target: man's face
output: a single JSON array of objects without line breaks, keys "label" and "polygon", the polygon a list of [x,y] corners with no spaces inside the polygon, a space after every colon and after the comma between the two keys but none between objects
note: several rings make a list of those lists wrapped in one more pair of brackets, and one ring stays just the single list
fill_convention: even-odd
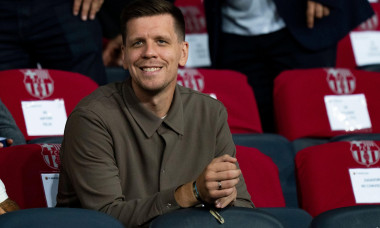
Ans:
[{"label": "man's face", "polygon": [[184,66],[187,60],[188,52],[188,43],[184,41],[179,41],[175,31],[174,20],[172,16],[167,13],[162,15],[136,18],[127,22],[127,30],[125,46],[123,48],[123,64],[124,68],[129,70],[132,78],[133,88],[138,90],[155,94],[170,88],[174,89],[176,83],[178,66]]}]

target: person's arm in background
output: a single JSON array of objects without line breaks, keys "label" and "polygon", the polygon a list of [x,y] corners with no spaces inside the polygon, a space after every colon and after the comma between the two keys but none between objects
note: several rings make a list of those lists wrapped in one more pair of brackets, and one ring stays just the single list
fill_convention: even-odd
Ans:
[{"label": "person's arm in background", "polygon": [[[4,104],[3,104],[1,100],[0,101],[0,137],[8,138],[7,139],[7,146],[24,144],[26,143],[25,139],[22,133],[17,126],[11,114]],[[4,145],[0,145],[1,148]]]},{"label": "person's arm in background", "polygon": [[86,21],[88,18],[94,21],[96,13],[99,11],[102,5],[104,0],[74,0],[73,10],[73,14],[76,16],[80,14],[83,21]]},{"label": "person's arm in background", "polygon": [[12,200],[9,198],[8,197],[5,187],[3,183],[0,178],[0,215],[3,214],[7,212],[14,211],[19,209],[18,205]]},{"label": "person's arm in background", "polygon": [[6,139],[6,144],[8,145],[3,145],[2,141],[1,143],[0,141],[0,148],[3,148],[5,146],[11,146],[13,143],[13,139],[8,139],[10,138]]}]

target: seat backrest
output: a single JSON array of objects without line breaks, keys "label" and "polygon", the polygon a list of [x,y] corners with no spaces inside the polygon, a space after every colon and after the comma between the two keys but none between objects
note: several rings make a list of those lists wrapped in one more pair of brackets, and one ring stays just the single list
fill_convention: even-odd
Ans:
[{"label": "seat backrest", "polygon": [[368,227],[379,227],[380,221],[380,205],[361,205],[359,206],[355,206],[339,208],[324,212],[314,218],[311,224],[311,228],[330,228],[343,227],[347,228]]},{"label": "seat backrest", "polygon": [[[352,45],[350,34],[347,34],[343,39],[338,42],[337,49],[336,65],[337,67],[346,68],[355,68],[358,66],[356,62]],[[374,31],[380,32],[380,2],[374,2],[370,4],[375,12],[375,15],[363,23],[355,29],[354,28],[353,32],[357,32]]]},{"label": "seat backrest", "polygon": [[211,61],[209,51],[209,40],[206,23],[206,16],[204,7],[203,0],[176,0],[174,3],[182,12],[184,16],[186,33],[186,40],[189,44],[189,53],[186,65],[186,67],[207,67],[211,65]]},{"label": "seat backrest", "polygon": [[219,213],[224,219],[224,224],[219,224],[217,220],[213,217],[207,208],[190,208],[178,210],[162,215],[153,220],[150,226],[152,228],[175,228],[179,227],[188,228],[194,228],[205,227],[216,228],[220,227],[229,228],[233,228],[237,227],[242,228],[261,227],[272,228],[280,228],[284,227],[280,221],[270,214],[256,209],[239,207],[228,207],[219,211]]},{"label": "seat backrest", "polygon": [[13,200],[23,209],[29,208],[46,207],[50,204],[53,204],[50,206],[55,206],[54,202],[50,202],[50,200],[55,201],[56,188],[53,184],[58,182],[59,164],[59,151],[60,145],[56,144],[28,144],[24,145],[19,145],[0,149],[0,179],[3,181],[7,191],[8,196]]},{"label": "seat backrest", "polygon": [[118,220],[104,213],[93,210],[74,208],[33,208],[10,212],[0,216],[0,223],[2,227],[17,228],[29,227],[30,228],[52,227],[57,228],[64,228],[68,227],[73,228],[101,228],[105,227],[120,228],[124,227]]},{"label": "seat backrest", "polygon": [[258,149],[250,147],[240,146],[236,145],[236,155],[241,170],[244,177],[248,192],[250,193],[252,201],[256,207],[285,207],[285,201],[283,195],[279,178],[278,168],[273,162],[271,158],[260,152]]},{"label": "seat backrest", "polygon": [[380,141],[349,141],[345,142],[334,142],[305,148],[297,153],[295,161],[296,165],[298,192],[300,202],[300,206],[308,212],[314,217],[321,213],[335,208],[351,206],[362,204],[380,204],[380,161]]},{"label": "seat backrest", "polygon": [[297,192],[296,182],[295,175],[294,152],[291,143],[287,139],[280,135],[274,134],[233,134],[233,139],[236,145],[248,147],[255,148],[270,158],[278,168],[281,187],[286,204],[287,207],[298,207]]},{"label": "seat backrest", "polygon": [[198,91],[204,93],[209,94],[223,103],[227,110],[228,114],[228,123],[232,133],[262,133],[261,124],[255,99],[252,88],[248,84],[246,76],[238,72],[229,70],[194,69],[184,68],[186,69],[179,69],[178,78],[178,84]]},{"label": "seat backrest", "polygon": [[[306,137],[313,138],[328,138],[342,134],[353,133],[380,133],[380,116],[377,114],[380,110],[380,103],[378,99],[380,95],[380,91],[377,86],[380,85],[380,73],[357,70],[351,70],[340,68],[317,68],[315,69],[291,70],[282,72],[275,80],[274,89],[274,102],[276,121],[278,133],[284,136],[290,140]],[[335,117],[335,121],[341,117],[341,113],[349,121],[341,121],[340,124],[349,123],[356,123],[351,125],[344,125],[344,128],[333,127],[330,117]],[[327,109],[327,105],[337,107],[339,109]],[[361,125],[361,121],[368,120],[369,116],[369,123]],[[334,115],[328,115],[328,110],[332,110]],[[333,97],[333,98],[326,102],[325,99]],[[336,114],[336,110],[340,111],[339,115]],[[355,101],[350,103],[346,100]]]},{"label": "seat backrest", "polygon": [[[25,118],[22,106],[22,101],[52,101],[58,99],[62,99],[64,103],[65,113],[67,117],[81,99],[95,90],[99,86],[91,79],[81,74],[57,70],[33,69],[21,69],[19,70],[12,70],[0,71],[0,79],[2,83],[0,85],[0,97],[15,119],[16,123],[27,140],[30,140],[42,136],[51,136],[51,134],[45,135],[40,135],[28,134]],[[42,117],[47,119],[46,124],[52,124],[48,121],[50,117],[54,120],[55,116],[49,115],[52,110],[45,110],[44,114],[38,113],[34,114],[35,123],[40,123]],[[60,126],[64,125],[60,120]]]},{"label": "seat backrest", "polygon": [[277,207],[278,208],[258,208],[258,210],[267,212],[275,217],[283,224],[285,228],[309,228],[313,218],[305,210],[298,208],[289,207],[285,207],[281,208]]}]

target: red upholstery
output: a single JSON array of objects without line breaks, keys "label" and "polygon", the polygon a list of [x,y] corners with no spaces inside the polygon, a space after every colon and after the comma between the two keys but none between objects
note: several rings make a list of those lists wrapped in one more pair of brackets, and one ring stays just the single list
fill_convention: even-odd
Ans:
[{"label": "red upholstery", "polygon": [[252,90],[247,81],[246,76],[238,72],[229,70],[192,69],[186,68],[179,70],[178,79],[179,84],[207,94],[215,95],[217,99],[223,103],[227,109],[229,117],[228,118],[228,123],[232,133],[262,133],[262,129],[255,98]]},{"label": "red upholstery", "polygon": [[[345,131],[332,131],[330,125],[327,114],[324,98],[325,95],[354,94],[364,94],[366,99],[369,114],[372,126],[372,128],[364,131],[368,133],[380,133],[380,117],[378,114],[380,111],[380,101],[379,103],[380,92],[379,88],[380,82],[380,73],[356,70],[338,69],[320,69],[292,70],[283,72],[275,79],[274,90],[274,103],[278,132],[290,140],[305,137],[331,137],[346,133]],[[353,131],[349,133],[364,132],[363,130],[360,131]]]},{"label": "red upholstery", "polygon": [[[56,70],[22,69],[24,70],[12,70],[0,71],[0,97],[13,116],[18,126],[27,140],[39,137],[37,136],[28,136],[27,134],[25,122],[22,110],[21,101],[47,100],[64,99],[65,107],[68,116],[80,100],[98,87],[98,85],[91,79],[81,74]],[[33,79],[25,74],[28,70],[34,74]]]},{"label": "red upholstery", "polygon": [[248,192],[250,193],[252,202],[254,203],[256,207],[285,207],[285,202],[280,182],[278,169],[270,157],[260,152],[258,149],[249,147],[240,146],[236,146],[237,151],[236,155],[241,170],[245,180]]},{"label": "red upholstery", "polygon": [[[356,68],[357,65],[355,59],[351,42],[350,36],[348,33],[343,39],[338,42],[337,51],[336,67],[352,68]],[[380,2],[376,2],[378,3],[371,3],[371,5],[374,10],[376,14],[376,15],[359,26],[354,30],[355,32],[364,31],[380,31],[379,18],[380,20]]]},{"label": "red upholstery", "polygon": [[[300,206],[313,216],[316,216],[325,211],[336,208],[357,205],[355,199],[349,173],[349,169],[354,168],[376,168],[380,167],[379,157],[380,141],[346,141],[344,142],[334,142],[306,148],[298,152],[295,159],[296,167],[296,172],[298,184],[298,191]],[[354,153],[358,153],[358,149],[370,153],[375,162],[377,153],[377,161],[374,165],[369,163],[370,158],[362,164],[354,159]]]},{"label": "red upholstery", "polygon": [[55,173],[59,172],[59,151],[60,145],[56,144],[46,144],[42,145],[38,144],[27,144],[25,145],[19,145],[0,149],[0,179],[3,181],[7,191],[8,196],[12,199],[23,209],[41,207],[47,207],[47,204],[43,187],[41,176],[42,173]]}]

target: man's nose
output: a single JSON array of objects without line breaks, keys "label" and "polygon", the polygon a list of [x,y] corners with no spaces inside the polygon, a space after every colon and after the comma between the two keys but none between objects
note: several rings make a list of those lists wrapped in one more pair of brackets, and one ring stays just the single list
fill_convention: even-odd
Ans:
[{"label": "man's nose", "polygon": [[152,58],[157,57],[157,53],[155,44],[151,42],[147,42],[143,53],[143,57],[146,58]]}]

